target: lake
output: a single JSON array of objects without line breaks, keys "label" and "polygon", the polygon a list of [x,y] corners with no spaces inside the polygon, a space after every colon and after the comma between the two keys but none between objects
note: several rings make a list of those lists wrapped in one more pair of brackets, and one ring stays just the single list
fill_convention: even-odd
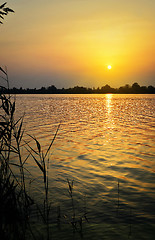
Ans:
[{"label": "lake", "polygon": [[[118,239],[154,239],[155,222],[155,130],[155,95],[143,95],[95,94],[87,95],[16,95],[16,111],[17,117],[21,116],[25,111],[24,124],[25,132],[36,137],[41,144],[44,151],[47,149],[60,123],[60,128],[51,149],[49,157],[49,166],[48,170],[49,180],[50,199],[52,203],[53,210],[60,206],[62,215],[71,217],[72,213],[71,201],[69,196],[67,178],[70,181],[74,180],[73,194],[76,214],[78,216],[86,211],[89,222],[86,228],[90,228],[86,233],[86,239],[116,239],[116,234]],[[30,193],[41,202],[43,193],[43,190],[41,186],[42,178],[40,171],[32,159],[27,162],[27,167],[33,175],[34,180],[30,187]],[[25,153],[23,149],[23,157]]]}]

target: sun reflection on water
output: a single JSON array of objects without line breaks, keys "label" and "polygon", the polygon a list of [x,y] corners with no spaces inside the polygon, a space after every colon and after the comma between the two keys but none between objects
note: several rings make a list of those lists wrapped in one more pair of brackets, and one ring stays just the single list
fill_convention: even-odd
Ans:
[{"label": "sun reflection on water", "polygon": [[111,112],[111,107],[113,106],[111,106],[113,94],[107,94],[105,95],[106,97],[106,105],[108,116]]},{"label": "sun reflection on water", "polygon": [[106,112],[106,121],[108,129],[112,129],[114,128],[114,124],[113,113],[112,114],[113,108],[113,103],[112,105],[113,99],[113,94],[106,94],[105,97],[106,102],[105,100]]}]

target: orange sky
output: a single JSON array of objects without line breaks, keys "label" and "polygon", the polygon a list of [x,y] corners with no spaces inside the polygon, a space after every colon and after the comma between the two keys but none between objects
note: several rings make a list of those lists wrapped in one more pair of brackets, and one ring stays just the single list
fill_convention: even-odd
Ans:
[{"label": "orange sky", "polygon": [[[0,62],[1,66],[7,66],[11,80],[11,85],[17,87],[35,87],[48,86],[53,84],[57,87],[72,87],[76,85],[91,87],[100,87],[107,84],[113,87],[118,87],[127,84],[132,84],[137,81],[140,85],[155,85],[155,18],[154,14],[155,10],[155,0],[132,0],[128,1],[122,0],[110,0],[106,1],[102,0],[55,0],[51,1],[45,0],[35,0],[31,1],[21,0],[10,0],[7,5],[15,10],[15,14],[11,14],[5,19],[4,23],[0,28]],[[111,70],[106,69],[108,65],[112,66]],[[0,0],[0,4],[4,2]]]}]

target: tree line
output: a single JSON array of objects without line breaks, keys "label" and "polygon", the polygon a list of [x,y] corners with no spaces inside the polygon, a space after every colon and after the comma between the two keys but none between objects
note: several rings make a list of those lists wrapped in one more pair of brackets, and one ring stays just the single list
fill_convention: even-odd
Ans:
[{"label": "tree line", "polygon": [[30,88],[23,89],[22,87],[18,88],[12,87],[14,88],[8,89],[0,87],[0,93],[20,94],[97,94],[104,94],[108,93],[123,94],[154,94],[155,92],[155,87],[151,86],[151,85],[147,87],[148,86],[141,86],[137,83],[134,83],[131,87],[128,83],[124,86],[118,88],[114,88],[110,87],[107,83],[106,85],[101,87],[102,88],[89,88],[80,86],[76,86],[72,88],[63,88],[59,89],[52,85],[48,87],[41,87],[40,89],[32,88],[34,89]]}]

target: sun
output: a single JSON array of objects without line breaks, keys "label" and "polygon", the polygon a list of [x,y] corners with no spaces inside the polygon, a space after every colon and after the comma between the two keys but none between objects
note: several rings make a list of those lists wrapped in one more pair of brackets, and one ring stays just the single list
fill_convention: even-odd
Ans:
[{"label": "sun", "polygon": [[113,66],[109,65],[106,67],[110,70],[112,67]]}]

